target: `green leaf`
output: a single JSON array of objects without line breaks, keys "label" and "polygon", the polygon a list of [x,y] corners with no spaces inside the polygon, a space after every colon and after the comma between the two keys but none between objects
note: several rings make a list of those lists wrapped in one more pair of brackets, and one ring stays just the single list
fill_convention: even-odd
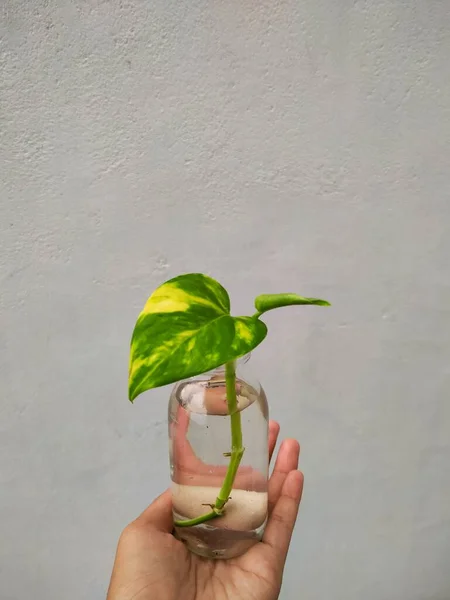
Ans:
[{"label": "green leaf", "polygon": [[136,323],[131,342],[129,373],[129,397],[131,401],[144,391],[203,373],[246,354],[258,345],[265,338],[267,331],[266,325],[254,317],[231,317],[230,312],[230,303],[228,293],[217,281],[203,274],[185,274],[170,280],[159,287],[149,298]]},{"label": "green leaf", "polygon": [[292,293],[287,293],[283,294],[267,294],[259,295],[255,300],[255,306],[260,315],[261,314],[270,310],[277,308],[294,305],[307,305],[330,306],[328,302],[320,299],[303,297]]}]

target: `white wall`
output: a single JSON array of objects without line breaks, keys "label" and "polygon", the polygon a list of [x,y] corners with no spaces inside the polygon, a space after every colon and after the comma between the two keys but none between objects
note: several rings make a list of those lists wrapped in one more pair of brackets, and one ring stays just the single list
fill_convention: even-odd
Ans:
[{"label": "white wall", "polygon": [[131,406],[126,399],[128,344],[134,320],[150,291],[162,281],[183,271],[198,270],[214,275],[230,289],[237,313],[249,313],[254,295],[267,291],[291,291],[330,298],[333,309],[287,309],[267,317],[271,337],[253,356],[284,434],[301,439],[306,484],[304,501],[288,564],[282,596],[284,600],[447,600],[450,596],[450,270],[450,2],[435,0],[3,0],[1,4],[1,153],[0,354],[1,400],[0,586],[2,600],[103,599],[119,530],[167,485],[166,389],[155,391]]}]

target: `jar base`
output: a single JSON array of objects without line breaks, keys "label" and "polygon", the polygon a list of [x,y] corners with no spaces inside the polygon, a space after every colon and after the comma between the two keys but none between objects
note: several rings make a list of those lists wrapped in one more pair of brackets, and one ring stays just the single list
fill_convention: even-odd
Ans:
[{"label": "jar base", "polygon": [[[175,527],[175,536],[186,545],[191,552],[202,557],[210,559],[228,559],[235,558],[243,554],[262,539],[266,523],[265,522],[258,528],[251,531],[239,531],[215,527],[211,525],[202,524],[191,527]],[[180,518],[177,514],[176,519]]]}]

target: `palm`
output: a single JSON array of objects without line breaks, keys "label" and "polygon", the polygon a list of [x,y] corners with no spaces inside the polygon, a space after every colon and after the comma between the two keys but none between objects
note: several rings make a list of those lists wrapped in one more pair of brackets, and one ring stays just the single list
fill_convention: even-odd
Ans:
[{"label": "palm", "polygon": [[[284,563],[300,499],[302,479],[297,471],[288,478],[288,474],[296,468],[298,461],[298,444],[292,440],[286,440],[281,447],[269,485],[269,503],[270,517],[263,540],[240,557],[228,560],[208,560],[192,554],[184,545],[171,534],[171,507],[170,496],[167,492],[158,498],[134,523],[127,527],[120,541],[108,596],[108,600],[177,600],[181,598],[188,600],[273,600],[278,597]],[[278,432],[277,424],[271,423],[269,446],[272,453]]]},{"label": "palm", "polygon": [[[276,596],[280,582],[275,571],[275,563],[263,544],[259,544],[241,557],[227,561],[203,559],[189,552],[184,545],[170,534],[152,531],[150,526],[146,532],[142,530],[138,540],[136,534],[130,533],[128,541],[139,553],[141,562],[149,567],[147,574],[136,577],[132,594],[126,597],[135,600],[146,600],[151,597],[177,600],[182,597],[188,600],[232,600],[246,599],[271,600]],[[164,578],[160,579],[162,573]]]}]

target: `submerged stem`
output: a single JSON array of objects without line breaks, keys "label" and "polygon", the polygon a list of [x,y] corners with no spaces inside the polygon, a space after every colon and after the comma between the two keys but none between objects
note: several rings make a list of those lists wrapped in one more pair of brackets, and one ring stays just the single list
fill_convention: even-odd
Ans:
[{"label": "submerged stem", "polygon": [[228,410],[230,416],[231,434],[231,454],[230,461],[224,481],[215,502],[215,508],[221,510],[228,500],[244,450],[242,446],[242,439],[241,416],[237,404],[236,385],[235,364],[233,360],[225,364],[226,376],[226,387]]},{"label": "submerged stem", "polygon": [[196,525],[202,523],[220,516],[224,513],[224,507],[229,498],[234,482],[244,451],[242,444],[242,437],[241,416],[238,410],[236,390],[236,384],[235,361],[228,361],[225,366],[227,404],[230,417],[231,435],[231,445],[230,462],[221,488],[211,511],[205,514],[195,518],[187,520],[175,521],[176,527],[187,527]]}]

